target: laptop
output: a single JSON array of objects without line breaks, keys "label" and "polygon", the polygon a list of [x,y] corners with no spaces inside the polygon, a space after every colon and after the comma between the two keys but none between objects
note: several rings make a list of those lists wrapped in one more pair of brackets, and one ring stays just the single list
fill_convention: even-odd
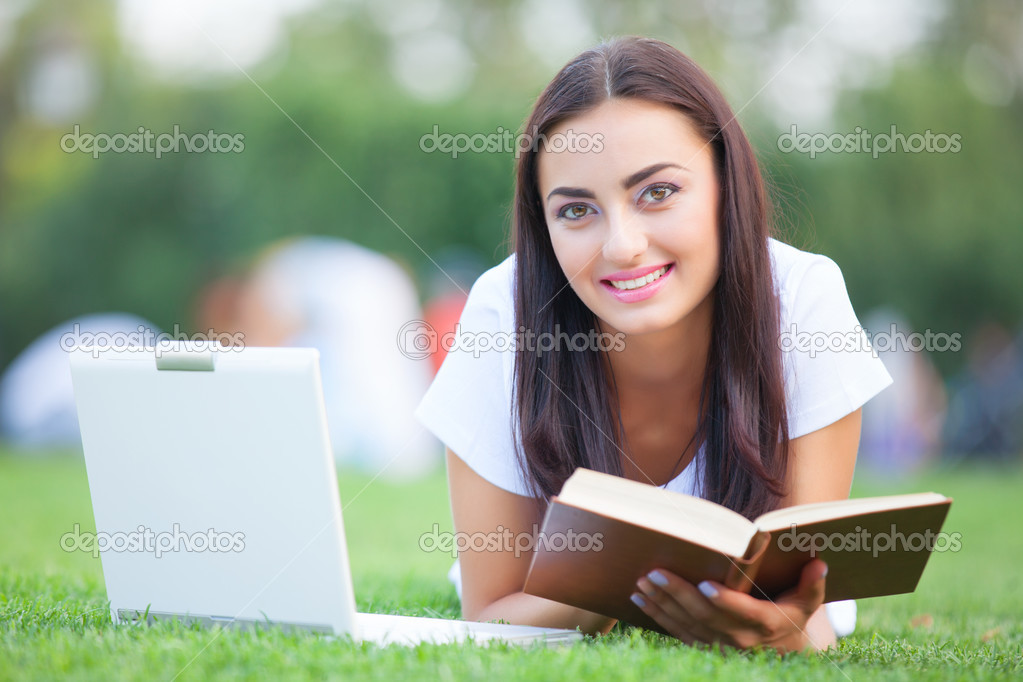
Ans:
[{"label": "laptop", "polygon": [[453,643],[466,641],[557,644],[581,639],[580,631],[356,612],[335,469],[323,403],[318,350],[306,348],[235,348],[195,345],[105,350],[78,348],[69,355],[96,529],[94,545],[99,554],[114,623],[142,623],[167,618],[245,628],[270,625],[307,630],[381,644]]}]

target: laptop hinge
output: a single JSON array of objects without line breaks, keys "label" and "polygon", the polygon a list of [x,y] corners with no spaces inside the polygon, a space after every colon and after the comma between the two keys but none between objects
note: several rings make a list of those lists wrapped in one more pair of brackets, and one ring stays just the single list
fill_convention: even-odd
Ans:
[{"label": "laptop hinge", "polygon": [[194,345],[190,346],[178,344],[174,346],[162,345],[155,347],[156,366],[158,370],[181,371],[213,371],[215,352],[207,345]]}]

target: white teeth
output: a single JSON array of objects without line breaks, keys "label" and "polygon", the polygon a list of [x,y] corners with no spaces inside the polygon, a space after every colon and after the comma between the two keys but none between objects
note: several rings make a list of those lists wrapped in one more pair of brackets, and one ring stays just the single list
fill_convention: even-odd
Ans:
[{"label": "white teeth", "polygon": [[644,277],[628,280],[608,280],[616,289],[623,290],[634,289],[648,284],[660,278],[667,270],[669,266],[664,266],[658,270],[650,273]]}]

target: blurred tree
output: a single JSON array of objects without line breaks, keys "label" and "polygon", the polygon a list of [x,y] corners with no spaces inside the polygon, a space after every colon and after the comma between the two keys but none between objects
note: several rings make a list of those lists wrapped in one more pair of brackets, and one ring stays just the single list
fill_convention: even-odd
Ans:
[{"label": "blurred tree", "polygon": [[[830,4],[804,0],[769,3],[645,3],[629,6],[604,0],[426,0],[393,4],[314,2],[282,19],[282,39],[267,58],[247,68],[169,78],[124,41],[123,4],[108,0],[84,4],[38,0],[9,5],[7,33],[0,31],[0,366],[43,330],[76,314],[124,309],[164,326],[191,326],[193,297],[211,277],[240,269],[262,246],[283,236],[306,233],[341,236],[394,256],[418,273],[430,272],[432,254],[449,244],[466,244],[494,263],[506,254],[514,153],[426,154],[420,140],[431,132],[497,135],[500,128],[517,130],[539,91],[566,59],[605,36],[638,33],[667,40],[693,57],[719,81],[758,148],[779,200],[785,232],[796,245],[827,253],[841,264],[858,310],[887,302],[900,308],[916,328],[966,332],[974,320],[991,318],[1016,327],[1023,309],[1022,271],[1012,261],[1021,248],[1023,213],[1018,197],[1021,163],[1022,11],[1018,3],[993,0],[946,7],[893,3],[890,10],[925,12],[872,39],[859,38],[852,19],[835,18]],[[810,132],[888,131],[960,133],[963,149],[957,154],[826,154],[815,158],[778,151],[778,135],[813,121],[828,121]],[[87,133],[164,133],[245,135],[241,152],[211,153],[65,153],[60,141],[77,126]],[[962,361],[955,353],[936,358],[946,373]],[[796,112],[816,96],[808,118]]]}]

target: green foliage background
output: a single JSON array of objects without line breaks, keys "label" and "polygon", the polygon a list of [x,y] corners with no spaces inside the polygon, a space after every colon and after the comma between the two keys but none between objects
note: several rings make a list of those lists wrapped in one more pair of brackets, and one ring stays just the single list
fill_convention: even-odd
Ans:
[{"label": "green foliage background", "polygon": [[[490,265],[506,255],[514,154],[466,154],[458,158],[421,152],[419,139],[436,125],[440,132],[493,133],[500,126],[515,130],[554,71],[523,47],[520,2],[446,1],[476,62],[473,82],[457,99],[439,105],[420,102],[399,87],[388,66],[393,41],[358,2],[321,4],[288,20],[284,44],[271,59],[244,74],[194,81],[162,79],[123,46],[112,1],[80,4],[35,0],[15,21],[0,61],[0,367],[48,327],[78,314],[118,309],[142,315],[163,328],[192,328],[196,293],[211,277],[242,268],[260,248],[283,236],[311,233],[341,236],[397,257],[423,283],[438,273],[428,257],[452,243],[470,246]],[[884,303],[904,311],[915,329],[961,333],[968,349],[971,329],[988,320],[1016,329],[1023,309],[1023,269],[1015,263],[1023,249],[1023,209],[1019,192],[1023,171],[1023,39],[1023,11],[1017,3],[988,1],[952,5],[920,44],[888,65],[889,77],[866,85],[842,84],[832,132],[855,130],[960,133],[963,147],[958,154],[826,154],[815,158],[778,151],[777,136],[788,131],[769,116],[759,80],[726,59],[730,40],[769,45],[793,23],[799,2],[775,2],[756,36],[728,34],[699,3],[627,9],[609,2],[581,2],[599,36],[640,32],[678,45],[720,81],[757,149],[780,206],[782,235],[795,245],[831,255],[843,269],[854,305],[861,314]],[[49,126],[28,116],[18,98],[42,39],[53,26],[69,27],[99,66],[101,90],[93,108],[75,122],[86,132],[180,131],[244,134],[244,152],[236,154],[103,154],[64,153],[59,141],[73,126]],[[976,44],[988,45],[1013,65],[1016,91],[1007,105],[986,105],[971,94],[963,76],[965,53]],[[963,365],[965,353],[943,353],[934,359],[946,374]]]}]

